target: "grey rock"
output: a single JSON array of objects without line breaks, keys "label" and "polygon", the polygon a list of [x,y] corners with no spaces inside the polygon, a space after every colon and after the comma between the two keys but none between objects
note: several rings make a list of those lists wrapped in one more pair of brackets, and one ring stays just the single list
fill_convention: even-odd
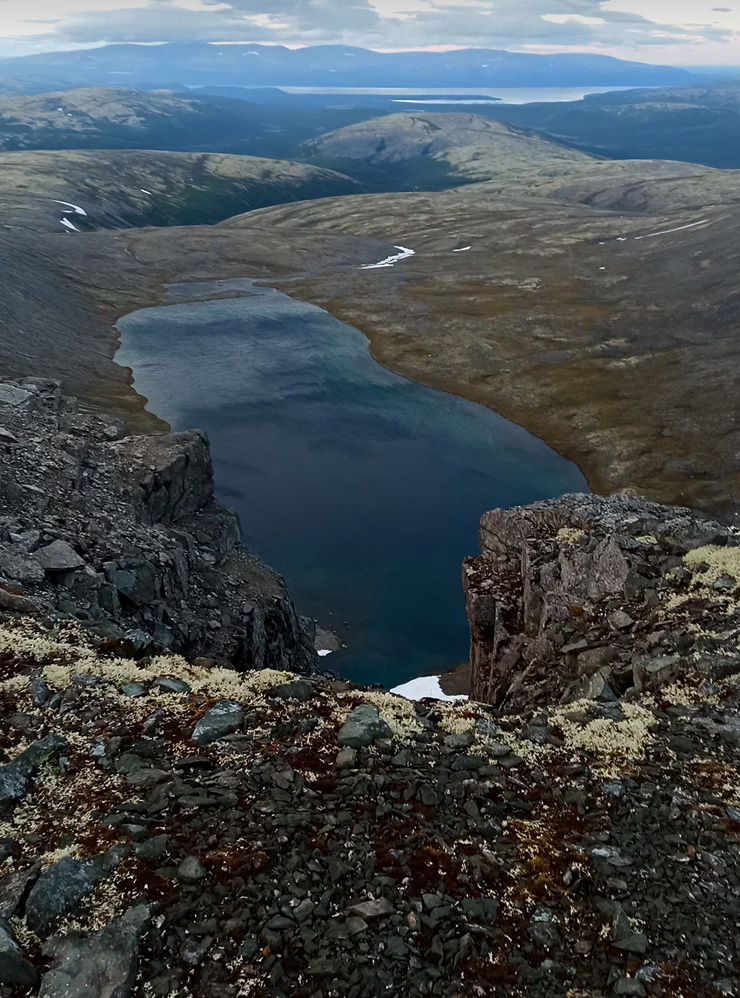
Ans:
[{"label": "grey rock", "polygon": [[147,695],[147,689],[144,684],[137,682],[130,682],[125,684],[121,688],[121,692],[126,696],[132,698],[138,698]]},{"label": "grey rock", "polygon": [[192,688],[184,681],[173,678],[162,677],[154,680],[153,686],[163,692],[170,693],[190,693]]},{"label": "grey rock", "polygon": [[28,870],[10,872],[0,879],[0,922],[3,920],[7,921],[19,914],[23,906],[27,894],[33,884],[40,874],[40,865],[35,865]]},{"label": "grey rock", "polygon": [[635,621],[629,614],[622,610],[618,610],[609,615],[609,621],[612,625],[614,627],[618,629],[626,629],[634,625]]},{"label": "grey rock", "polygon": [[461,733],[447,735],[444,740],[445,745],[451,748],[456,749],[468,748],[474,744],[475,740],[475,734],[471,731]]},{"label": "grey rock", "polygon": [[613,943],[615,947],[622,950],[639,955],[645,955],[648,948],[648,940],[646,935],[642,933],[635,933],[625,938],[617,940]]},{"label": "grey rock", "polygon": [[197,723],[191,739],[194,743],[203,746],[213,743],[225,736],[240,730],[244,722],[244,711],[238,703],[224,700],[214,705]]},{"label": "grey rock", "polygon": [[85,562],[68,543],[62,540],[57,540],[33,553],[33,557],[46,573],[56,573],[74,571],[84,567]]},{"label": "grey rock", "polygon": [[39,609],[38,605],[31,600],[11,592],[0,586],[0,610],[5,610],[23,614],[34,613]]},{"label": "grey rock", "polygon": [[42,765],[61,753],[66,746],[66,741],[59,736],[49,736],[30,746],[14,760],[0,768],[0,809],[18,802],[25,797],[34,779]]},{"label": "grey rock", "polygon": [[194,856],[189,856],[184,859],[177,868],[177,877],[182,883],[189,884],[197,884],[206,877],[207,871],[198,858]]},{"label": "grey rock", "polygon": [[52,966],[42,979],[38,998],[130,998],[136,981],[140,940],[149,921],[149,909],[143,905],[130,910],[101,930],[86,937],[76,935],[54,938],[45,945],[45,955],[52,957]]},{"label": "grey rock", "polygon": [[351,769],[355,767],[357,762],[357,750],[345,745],[338,753],[336,763],[338,769]]},{"label": "grey rock", "polygon": [[44,571],[35,559],[13,545],[0,544],[0,574],[6,578],[26,583],[39,583],[44,581],[45,577]]},{"label": "grey rock", "polygon": [[38,976],[37,972],[31,963],[24,955],[20,947],[8,929],[0,923],[0,984],[22,986],[27,987],[35,984]]},{"label": "grey rock", "polygon": [[638,979],[627,977],[620,977],[614,986],[614,994],[620,996],[627,996],[627,998],[644,998],[646,992],[642,983]]},{"label": "grey rock", "polygon": [[345,909],[344,914],[361,918],[367,921],[391,916],[395,914],[396,910],[392,904],[385,898],[379,898],[366,901],[353,905]]},{"label": "grey rock", "polygon": [[92,892],[97,884],[111,873],[123,858],[123,850],[119,847],[114,847],[107,852],[91,859],[76,859],[64,857],[44,871],[36,882],[29,895],[26,904],[26,919],[29,926],[40,938],[47,938],[55,921],[78,910],[83,899]]},{"label": "grey rock", "polygon": [[135,852],[138,858],[146,862],[157,862],[165,855],[168,849],[170,840],[168,835],[164,834],[147,840],[136,846]]},{"label": "grey rock", "polygon": [[381,739],[392,737],[392,731],[385,721],[381,719],[377,708],[370,705],[364,704],[353,709],[347,720],[338,733],[338,741],[341,746],[347,746],[355,749],[368,746]]},{"label": "grey rock", "polygon": [[276,697],[283,699],[291,699],[303,702],[307,702],[312,699],[314,692],[313,686],[307,680],[296,680],[280,685],[276,690]]},{"label": "grey rock", "polygon": [[14,385],[5,383],[0,385],[0,405],[9,406],[21,406],[32,397],[32,393]]}]

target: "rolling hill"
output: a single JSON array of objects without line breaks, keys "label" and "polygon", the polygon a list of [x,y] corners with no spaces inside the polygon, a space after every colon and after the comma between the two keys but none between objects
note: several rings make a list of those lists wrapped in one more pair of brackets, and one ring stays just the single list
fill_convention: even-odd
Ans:
[{"label": "rolling hill", "polygon": [[147,92],[112,88],[91,87],[29,96],[0,96],[0,151],[43,149],[155,149],[186,151],[226,152],[275,158],[289,157],[301,142],[326,132],[383,113],[373,109],[347,108],[310,108],[290,103],[277,107],[215,95],[204,97],[185,91],[160,90]]},{"label": "rolling hill", "polygon": [[547,168],[563,172],[592,159],[588,155],[514,126],[492,121],[474,114],[448,113],[399,113],[349,126],[306,143],[303,148],[305,156],[309,161],[353,174],[368,184],[387,189],[389,177],[395,178],[399,186],[420,189],[451,186],[456,182],[471,182],[485,180],[513,171]]},{"label": "rolling hill", "polygon": [[740,169],[740,80],[725,80],[708,84],[592,95],[579,102],[504,106],[489,105],[484,112],[486,116],[542,131],[554,139],[567,142],[589,152],[613,158],[660,158],[696,162],[723,169]]},{"label": "rolling hill", "polygon": [[107,228],[212,224],[239,213],[275,204],[361,192],[363,188],[351,178],[302,163],[226,155],[126,150],[122,151],[37,151],[0,154],[3,185],[0,194],[0,207],[4,229],[40,232],[91,231]]}]

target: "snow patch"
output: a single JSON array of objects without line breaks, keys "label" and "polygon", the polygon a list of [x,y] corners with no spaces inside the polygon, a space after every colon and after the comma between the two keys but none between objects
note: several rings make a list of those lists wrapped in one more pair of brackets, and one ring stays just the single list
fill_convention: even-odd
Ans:
[{"label": "snow patch", "polygon": [[400,246],[395,246],[399,253],[389,257],[375,264],[365,265],[358,269],[362,270],[381,269],[393,267],[396,263],[416,255],[414,250]]},{"label": "snow patch", "polygon": [[317,653],[319,657],[325,657],[333,653],[332,652],[331,650],[322,649],[317,651]]},{"label": "snow patch", "polygon": [[445,694],[441,687],[439,675],[418,678],[395,688],[390,692],[414,701],[429,698],[450,702],[465,701],[470,699],[466,696],[452,696]]},{"label": "snow patch", "polygon": [[452,252],[455,253],[461,253],[469,251],[472,249],[472,246],[466,246],[466,247],[454,249]]},{"label": "snow patch", "polygon": [[60,220],[62,225],[66,228],[71,231],[78,232],[80,231],[72,222],[65,218]]},{"label": "snow patch", "polygon": [[145,189],[140,189],[140,192],[144,193],[147,195],[151,196],[151,192]]},{"label": "snow patch", "polygon": [[87,216],[87,212],[80,207],[72,203],[55,199],[52,199],[53,203],[56,203],[67,207],[69,211],[64,213],[71,213],[73,212],[81,216]]},{"label": "snow patch", "polygon": [[682,231],[705,225],[710,224],[710,219],[706,219],[700,221],[675,228],[670,229],[635,237],[636,241],[648,238],[653,238],[655,237]]}]

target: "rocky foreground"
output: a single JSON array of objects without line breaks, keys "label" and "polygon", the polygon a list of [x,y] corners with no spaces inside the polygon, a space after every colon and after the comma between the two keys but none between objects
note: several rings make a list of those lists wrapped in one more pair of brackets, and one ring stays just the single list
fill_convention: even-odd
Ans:
[{"label": "rocky foreground", "polygon": [[[724,525],[628,498],[575,497],[484,517],[482,554],[464,569],[473,638],[474,696],[470,703],[415,702],[311,673],[310,626],[297,620],[278,581],[237,547],[235,523],[210,497],[207,446],[198,434],[128,438],[117,422],[82,414],[49,383],[0,384],[3,526],[0,595],[0,996],[55,998],[364,998],[431,995],[494,998],[706,998],[740,994],[740,784],[737,762],[740,743],[739,536]],[[256,576],[278,588],[258,592]]]}]

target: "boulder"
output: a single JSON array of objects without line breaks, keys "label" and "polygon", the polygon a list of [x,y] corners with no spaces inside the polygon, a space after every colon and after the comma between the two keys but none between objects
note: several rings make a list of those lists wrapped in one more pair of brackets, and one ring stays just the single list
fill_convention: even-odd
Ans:
[{"label": "boulder", "polygon": [[68,543],[62,540],[57,540],[36,551],[33,557],[47,574],[60,573],[73,571],[85,567],[85,562]]},{"label": "boulder", "polygon": [[223,700],[219,702],[204,715],[197,723],[191,739],[194,743],[203,746],[210,744],[229,734],[236,732],[242,727],[244,720],[244,711],[238,703]]},{"label": "boulder", "polygon": [[32,392],[26,390],[14,385],[8,383],[0,384],[0,405],[5,406],[21,406],[29,400],[32,396]]},{"label": "boulder", "polygon": [[32,745],[12,761],[0,768],[0,809],[16,803],[25,797],[33,780],[43,764],[58,755],[66,746],[66,742],[61,736],[48,736]]},{"label": "boulder", "polygon": [[101,930],[86,937],[73,935],[51,939],[44,948],[44,954],[52,958],[51,969],[43,976],[38,998],[128,998],[132,993],[137,978],[140,940],[149,922],[149,909],[142,905],[130,910]]},{"label": "boulder", "polygon": [[29,926],[40,938],[47,938],[55,921],[78,910],[83,898],[92,892],[97,884],[108,876],[124,857],[122,847],[114,847],[107,852],[91,859],[76,859],[65,856],[43,872],[30,892],[26,905],[26,919]]},{"label": "boulder", "polygon": [[341,746],[357,749],[368,746],[381,739],[389,739],[393,737],[392,731],[387,723],[381,719],[377,707],[367,704],[363,704],[353,709],[348,718],[338,733],[338,741]]},{"label": "boulder", "polygon": [[27,960],[18,944],[8,929],[0,923],[0,984],[28,987],[36,983],[38,974],[32,964]]}]

